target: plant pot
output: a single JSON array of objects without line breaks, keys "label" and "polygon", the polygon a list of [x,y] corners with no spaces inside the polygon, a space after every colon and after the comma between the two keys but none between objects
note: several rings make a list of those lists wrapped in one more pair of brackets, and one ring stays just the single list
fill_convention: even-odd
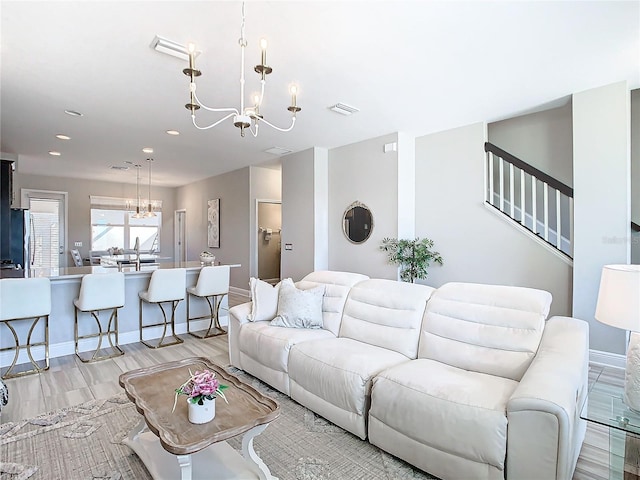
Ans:
[{"label": "plant pot", "polygon": [[202,406],[197,403],[191,403],[187,398],[188,410],[188,418],[191,423],[198,424],[203,424],[208,422],[214,419],[215,415],[215,398],[211,400],[204,399]]}]

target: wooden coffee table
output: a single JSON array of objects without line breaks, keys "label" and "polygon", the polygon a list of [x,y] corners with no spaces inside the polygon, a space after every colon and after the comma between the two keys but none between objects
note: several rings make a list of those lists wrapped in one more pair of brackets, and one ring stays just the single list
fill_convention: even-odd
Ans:
[{"label": "wooden coffee table", "polygon": [[[278,417],[280,412],[278,403],[204,358],[196,357],[126,372],[119,377],[119,382],[142,417],[140,424],[132,430],[124,442],[140,457],[155,480],[196,479],[246,479],[277,480],[253,449],[253,439],[265,430],[271,421]],[[186,397],[180,396],[173,414],[174,390],[189,378],[189,370],[194,372],[205,368],[214,371],[221,383],[229,386],[225,392],[229,405],[220,398],[216,399],[216,415],[213,421],[199,426],[188,421]],[[242,456],[224,441],[243,433]]]}]

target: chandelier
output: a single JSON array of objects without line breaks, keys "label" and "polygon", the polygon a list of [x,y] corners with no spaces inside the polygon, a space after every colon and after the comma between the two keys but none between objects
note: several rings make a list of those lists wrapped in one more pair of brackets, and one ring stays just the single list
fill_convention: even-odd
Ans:
[{"label": "chandelier", "polygon": [[[252,102],[250,106],[245,106],[245,50],[247,43],[245,36],[245,3],[242,2],[242,21],[238,43],[241,49],[240,105],[239,109],[233,107],[217,108],[208,107],[197,97],[195,79],[203,73],[195,67],[196,46],[192,43],[188,44],[189,67],[182,72],[190,78],[189,91],[191,100],[185,106],[191,113],[192,123],[197,129],[204,130],[212,128],[232,117],[234,125],[240,129],[241,136],[245,137],[245,129],[249,130],[254,137],[258,136],[259,125],[263,123],[281,132],[291,131],[295,125],[296,113],[302,109],[296,105],[297,85],[291,85],[289,91],[291,95],[291,105],[286,108],[292,114],[290,127],[284,128],[278,127],[265,119],[260,110],[264,97],[266,76],[274,71],[267,65],[266,58],[267,43],[265,39],[260,40],[261,54],[261,63],[254,67],[254,71],[260,75],[260,93],[255,93],[252,97]],[[196,110],[201,108],[214,112],[228,112],[227,115],[209,125],[201,126],[196,123]]]}]

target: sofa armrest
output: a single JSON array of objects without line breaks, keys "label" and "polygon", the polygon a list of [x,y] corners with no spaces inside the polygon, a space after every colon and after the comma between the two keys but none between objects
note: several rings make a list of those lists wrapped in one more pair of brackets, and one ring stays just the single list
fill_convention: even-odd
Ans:
[{"label": "sofa armrest", "polygon": [[241,369],[239,345],[239,334],[243,324],[249,323],[248,316],[251,312],[252,304],[251,302],[240,304],[229,309],[228,341],[230,364]]},{"label": "sofa armrest", "polygon": [[571,479],[586,429],[586,422],[578,417],[587,392],[589,343],[587,322],[567,317],[553,317],[547,321],[537,354],[507,404],[508,427],[507,474],[509,478],[524,479]]}]

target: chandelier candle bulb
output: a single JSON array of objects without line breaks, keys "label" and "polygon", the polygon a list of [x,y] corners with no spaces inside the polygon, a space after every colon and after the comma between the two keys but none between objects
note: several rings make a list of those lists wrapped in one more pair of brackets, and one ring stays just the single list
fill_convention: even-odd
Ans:
[{"label": "chandelier candle bulb", "polygon": [[260,40],[261,56],[261,62],[262,66],[266,66],[267,65],[266,58],[267,42],[264,38]]}]

